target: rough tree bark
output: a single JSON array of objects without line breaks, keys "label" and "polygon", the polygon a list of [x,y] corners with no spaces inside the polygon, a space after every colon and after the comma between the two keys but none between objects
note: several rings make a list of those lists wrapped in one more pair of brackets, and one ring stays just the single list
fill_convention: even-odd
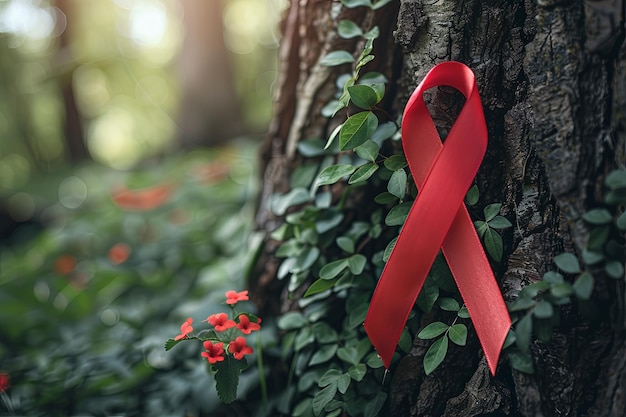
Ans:
[{"label": "rough tree bark", "polygon": [[[476,74],[490,135],[488,151],[477,178],[482,202],[502,201],[504,214],[514,222],[514,230],[504,235],[505,255],[496,272],[505,300],[513,300],[522,287],[537,280],[550,268],[553,256],[567,249],[580,255],[589,234],[580,216],[596,202],[605,173],[626,163],[626,45],[623,41],[624,4],[623,0],[438,0],[403,0],[380,11],[373,17],[384,33],[374,45],[375,63],[390,79],[386,107],[391,114],[399,114],[413,89],[434,64],[451,59],[468,64]],[[466,348],[452,350],[440,368],[426,377],[421,362],[430,342],[415,339],[412,352],[404,358],[394,372],[390,390],[389,413],[394,416],[474,416],[481,415],[546,416],[622,416],[626,411],[626,337],[613,305],[624,296],[600,280],[593,295],[605,308],[608,319],[596,324],[585,321],[573,310],[565,314],[565,323],[555,331],[552,342],[545,344],[533,339],[531,346],[536,372],[531,376],[511,369],[503,357],[495,379],[490,376],[477,340],[471,337]],[[302,160],[294,151],[296,142],[307,137],[327,137],[334,126],[319,111],[334,93],[335,70],[319,66],[318,59],[330,50],[357,47],[336,37],[334,9],[338,5],[329,1],[293,0],[284,20],[280,75],[274,121],[264,149],[264,182],[257,222],[260,228],[270,233],[280,222],[262,204],[272,193],[287,191],[288,175]],[[272,255],[275,246],[269,238],[258,263],[256,290],[262,307],[276,314],[269,302],[283,289],[275,279],[278,263]],[[462,104],[456,95],[439,88],[430,111],[444,137]],[[339,11],[356,22],[366,18],[364,7]],[[289,309],[287,301],[280,309]]]}]

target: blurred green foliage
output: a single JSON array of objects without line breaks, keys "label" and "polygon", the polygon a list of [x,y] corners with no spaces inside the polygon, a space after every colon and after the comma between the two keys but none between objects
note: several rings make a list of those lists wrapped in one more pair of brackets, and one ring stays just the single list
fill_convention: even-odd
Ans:
[{"label": "blurred green foliage", "polygon": [[[182,346],[175,352],[164,352],[164,341],[178,333],[178,325],[190,316],[199,323],[210,314],[224,309],[224,292],[229,289],[242,289],[244,271],[250,259],[252,173],[255,147],[243,144],[246,151],[227,149],[193,153],[173,158],[150,169],[124,174],[90,168],[81,170],[66,178],[48,181],[49,195],[41,194],[37,198],[45,200],[45,230],[29,241],[0,248],[0,370],[10,374],[13,383],[9,393],[15,413],[26,415],[68,416],[77,415],[205,415],[219,404],[212,382],[203,366],[198,346]],[[136,196],[155,186],[166,186],[171,192],[156,208],[146,209],[132,206],[139,198],[120,203],[119,190],[124,189]],[[255,372],[248,372],[242,379],[240,395],[256,383]],[[130,252],[112,255],[110,249],[120,243],[128,246]]]}]

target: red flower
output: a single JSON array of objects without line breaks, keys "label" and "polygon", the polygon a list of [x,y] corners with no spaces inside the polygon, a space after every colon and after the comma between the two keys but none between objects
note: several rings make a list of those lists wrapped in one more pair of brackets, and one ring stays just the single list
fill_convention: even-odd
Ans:
[{"label": "red flower", "polygon": [[257,323],[255,322],[251,322],[246,314],[241,314],[239,317],[239,324],[237,324],[237,328],[243,333],[245,334],[249,334],[253,331],[260,330],[261,326]]},{"label": "red flower", "polygon": [[215,331],[221,332],[236,326],[236,323],[232,320],[228,319],[228,315],[225,313],[219,313],[211,315],[205,320],[215,327]]},{"label": "red flower", "polygon": [[76,257],[69,255],[63,255],[56,259],[54,265],[54,269],[57,274],[62,275],[67,275],[71,273],[75,269],[77,262]]},{"label": "red flower", "polygon": [[110,249],[108,254],[110,261],[114,264],[120,264],[127,260],[131,252],[130,246],[124,243],[117,243]]},{"label": "red flower", "polygon": [[111,197],[114,203],[123,210],[134,211],[147,211],[158,207],[166,203],[170,198],[172,194],[172,186],[168,184],[162,184],[147,188],[136,190],[131,190],[125,187],[121,187],[114,191]]},{"label": "red flower", "polygon": [[249,346],[246,345],[246,339],[240,336],[233,341],[231,341],[228,347],[228,351],[232,353],[235,359],[239,360],[243,359],[244,355],[253,353],[253,349]]},{"label": "red flower", "polygon": [[6,373],[0,373],[0,392],[4,392],[10,388],[10,379],[8,374]]},{"label": "red flower", "polygon": [[193,319],[192,318],[188,318],[180,327],[181,334],[180,332],[180,334],[176,336],[174,340],[177,341],[186,338],[188,334],[192,332],[194,330],[193,329],[191,325],[193,321]]},{"label": "red flower", "polygon": [[243,290],[245,291],[238,292],[231,290],[225,293],[227,299],[226,302],[228,304],[233,305],[240,301],[245,301],[249,300],[248,294],[248,290]]},{"label": "red flower", "polygon": [[219,342],[214,344],[210,341],[206,341],[203,343],[205,351],[200,354],[206,358],[211,365],[224,360],[224,354],[223,343]]}]

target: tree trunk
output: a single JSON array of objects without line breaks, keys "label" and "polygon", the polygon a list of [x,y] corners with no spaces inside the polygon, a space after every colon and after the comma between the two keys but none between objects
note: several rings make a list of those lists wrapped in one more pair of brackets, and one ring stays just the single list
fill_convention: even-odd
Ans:
[{"label": "tree trunk", "polygon": [[[369,16],[365,7],[342,8],[335,17],[332,2],[292,1],[284,22],[279,83],[274,122],[265,146],[263,188],[257,222],[268,235],[257,265],[258,278],[253,288],[265,313],[279,314],[292,308],[307,286],[287,297],[284,283],[275,279],[280,261],[273,254],[279,244],[268,236],[282,221],[267,209],[271,194],[289,191],[289,174],[306,159],[295,151],[298,142],[311,136],[325,139],[346,114],[330,119],[320,116],[320,109],[332,98],[337,70],[319,65],[319,58],[330,50],[345,49],[358,52],[357,45],[336,37],[336,22],[345,17],[358,22],[370,17],[381,29],[381,38],[374,43],[375,65],[390,78],[383,108],[392,115],[399,115],[412,91],[432,66],[448,59],[463,62],[475,71],[489,131],[489,148],[475,182],[481,191],[480,208],[494,201],[503,202],[502,212],[515,226],[504,234],[504,261],[493,266],[505,300],[513,301],[524,286],[537,281],[553,267],[552,258],[565,250],[581,256],[590,235],[581,215],[598,204],[605,175],[614,168],[624,168],[626,151],[626,45],[623,41],[624,7],[623,0],[581,0],[443,1],[405,0],[394,2]],[[476,337],[470,334],[466,348],[451,349],[442,365],[427,377],[421,364],[431,341],[415,338],[412,349],[392,371],[386,412],[394,416],[466,416],[489,415],[536,416],[622,416],[626,409],[626,343],[622,319],[623,281],[616,285],[600,275],[595,278],[594,302],[602,310],[601,319],[588,320],[574,307],[564,309],[561,325],[555,328],[549,344],[533,339],[530,345],[535,371],[531,376],[511,368],[504,352],[495,377],[491,377]],[[446,89],[435,89],[430,110],[443,138],[464,103]],[[364,207],[374,196],[365,191],[358,196]],[[283,305],[269,303],[282,292]]]},{"label": "tree trunk", "polygon": [[179,74],[182,90],[182,95],[178,118],[178,141],[183,147],[212,146],[222,144],[245,130],[241,122],[240,102],[236,92],[230,53],[227,49],[224,42],[222,15],[224,0],[201,1],[193,0],[180,0],[183,12],[186,32],[179,60]]}]

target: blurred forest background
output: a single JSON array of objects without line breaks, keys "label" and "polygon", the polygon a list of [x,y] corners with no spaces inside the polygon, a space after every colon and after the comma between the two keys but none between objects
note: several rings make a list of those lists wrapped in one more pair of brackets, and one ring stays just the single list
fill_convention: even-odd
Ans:
[{"label": "blurred forest background", "polygon": [[[251,228],[256,185],[254,175],[257,147],[269,123],[272,106],[272,85],[276,77],[279,22],[286,0],[0,0],[0,373],[10,377],[10,386],[0,397],[0,415],[94,416],[115,415],[208,415],[219,403],[195,347],[182,346],[171,352],[163,352],[164,340],[177,334],[180,323],[190,316],[199,324],[207,315],[221,311],[224,290],[242,288],[255,240]],[[258,379],[253,369],[241,381],[240,396],[253,395]],[[259,336],[267,343],[271,338],[271,324]]]}]

